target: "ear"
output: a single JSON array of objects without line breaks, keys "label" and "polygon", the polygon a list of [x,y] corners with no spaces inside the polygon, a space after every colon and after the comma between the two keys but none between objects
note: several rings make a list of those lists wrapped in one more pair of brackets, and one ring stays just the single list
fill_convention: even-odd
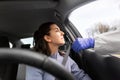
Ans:
[{"label": "ear", "polygon": [[51,42],[51,40],[49,36],[47,35],[45,35],[44,38],[47,42]]}]

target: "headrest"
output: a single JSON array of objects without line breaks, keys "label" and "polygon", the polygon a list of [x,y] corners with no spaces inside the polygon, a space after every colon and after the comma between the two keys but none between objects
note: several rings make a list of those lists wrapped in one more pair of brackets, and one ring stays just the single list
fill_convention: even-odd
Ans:
[{"label": "headrest", "polygon": [[21,45],[21,48],[28,49],[30,49],[30,44],[25,44]]},{"label": "headrest", "polygon": [[4,36],[0,36],[0,47],[10,47],[8,37]]}]

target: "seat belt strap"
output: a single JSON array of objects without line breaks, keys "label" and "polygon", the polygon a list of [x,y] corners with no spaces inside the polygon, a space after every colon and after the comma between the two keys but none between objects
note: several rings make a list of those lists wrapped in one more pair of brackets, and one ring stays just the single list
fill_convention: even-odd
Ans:
[{"label": "seat belt strap", "polygon": [[[68,59],[68,57],[70,53],[71,46],[69,45],[64,57],[62,63],[62,64],[64,67]],[[55,80],[58,80],[56,77]]]},{"label": "seat belt strap", "polygon": [[71,46],[69,45],[67,50],[63,59],[62,64],[62,65],[66,66],[65,65],[68,59],[68,57],[70,53]]}]

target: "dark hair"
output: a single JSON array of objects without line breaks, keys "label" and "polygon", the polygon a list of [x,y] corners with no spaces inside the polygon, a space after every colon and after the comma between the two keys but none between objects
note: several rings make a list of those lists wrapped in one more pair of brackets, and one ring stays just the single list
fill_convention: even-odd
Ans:
[{"label": "dark hair", "polygon": [[49,35],[50,27],[52,24],[57,24],[54,22],[46,22],[48,23],[44,23],[38,27],[40,28],[34,32],[34,38],[33,36],[34,40],[34,50],[38,52],[40,52],[48,56],[50,56],[51,52],[49,47],[47,43],[44,39],[44,35]]}]

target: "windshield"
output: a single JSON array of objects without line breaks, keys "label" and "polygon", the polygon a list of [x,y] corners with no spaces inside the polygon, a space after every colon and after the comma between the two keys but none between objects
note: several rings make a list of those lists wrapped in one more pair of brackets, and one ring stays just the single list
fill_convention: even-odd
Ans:
[{"label": "windshield", "polygon": [[106,32],[115,30],[119,28],[120,22],[120,0],[98,0],[93,2],[92,2],[88,4],[77,9],[70,14],[69,17],[70,22],[77,28],[82,36],[83,37],[93,37],[95,36]]}]

